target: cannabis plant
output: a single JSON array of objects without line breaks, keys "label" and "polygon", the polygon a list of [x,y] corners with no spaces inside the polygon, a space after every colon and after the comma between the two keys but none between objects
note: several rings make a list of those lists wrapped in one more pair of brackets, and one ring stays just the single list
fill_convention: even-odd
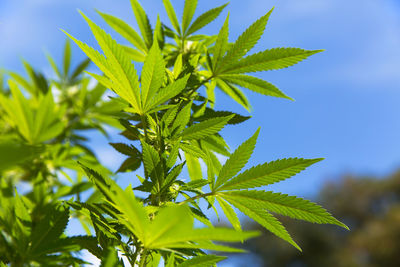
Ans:
[{"label": "cannabis plant", "polygon": [[[288,179],[322,159],[287,158],[265,163],[242,171],[255,148],[260,129],[253,129],[254,133],[231,153],[220,131],[226,126],[240,124],[251,117],[234,112],[217,110],[215,90],[220,90],[250,112],[251,107],[243,89],[248,89],[263,95],[291,99],[274,85],[252,75],[256,72],[282,69],[293,65],[322,50],[305,50],[297,48],[275,48],[248,55],[263,33],[272,10],[256,21],[233,42],[229,42],[229,14],[217,35],[205,35],[198,32],[218,17],[227,5],[216,7],[193,19],[198,0],[186,0],[180,24],[170,0],[162,0],[170,22],[166,24],[157,19],[154,28],[138,0],[130,0],[140,33],[119,18],[99,12],[106,23],[127,41],[128,45],[120,44],[81,11],[99,45],[101,52],[65,32],[100,70],[82,73],[90,62],[84,60],[74,71],[70,71],[71,44],[66,44],[62,70],[49,55],[57,79],[48,79],[24,62],[30,81],[15,73],[10,73],[9,90],[4,88],[0,97],[1,129],[0,151],[4,159],[0,164],[1,169],[0,220],[0,260],[13,266],[76,265],[86,263],[77,252],[86,249],[101,261],[102,266],[159,266],[162,262],[166,266],[212,266],[227,257],[209,253],[213,251],[238,252],[242,250],[228,246],[228,242],[239,242],[258,235],[257,231],[243,231],[237,214],[238,210],[299,250],[299,246],[274,215],[278,214],[319,224],[333,224],[347,228],[323,208],[305,199],[265,190],[266,186]],[[115,175],[100,164],[88,145],[82,130],[98,130],[107,135],[107,125],[119,129],[126,142],[109,144],[126,157],[115,173],[130,173],[131,185],[124,189],[114,180]],[[79,220],[87,234],[83,236],[68,236],[64,232],[69,220]],[[209,217],[213,211],[217,214],[222,212],[231,224],[230,228],[215,227]],[[90,78],[98,81],[95,87],[90,87]],[[25,181],[25,193],[21,193],[21,181]],[[109,97],[101,97],[110,88]],[[221,164],[221,157],[228,158]],[[140,75],[136,70],[141,65]]]}]

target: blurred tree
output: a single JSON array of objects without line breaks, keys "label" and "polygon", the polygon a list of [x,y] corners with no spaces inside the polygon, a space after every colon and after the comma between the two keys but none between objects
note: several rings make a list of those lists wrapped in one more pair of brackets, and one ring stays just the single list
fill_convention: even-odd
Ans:
[{"label": "blurred tree", "polygon": [[350,267],[354,266],[377,267],[400,266],[400,171],[384,179],[378,179],[371,177],[345,177],[337,183],[328,183],[321,191],[318,197],[318,202],[322,203],[328,210],[341,218],[350,227],[351,232],[328,226],[322,227],[301,222],[296,222],[281,218],[282,222],[293,234],[295,240],[302,244],[303,253],[299,252],[280,240],[272,236],[257,225],[249,223],[247,227],[262,230],[264,235],[246,242],[242,245],[254,255],[254,262],[261,262],[259,266],[301,266]]}]

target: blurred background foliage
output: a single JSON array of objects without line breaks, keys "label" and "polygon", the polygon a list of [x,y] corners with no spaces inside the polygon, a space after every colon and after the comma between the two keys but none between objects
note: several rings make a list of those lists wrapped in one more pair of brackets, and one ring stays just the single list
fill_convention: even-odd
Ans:
[{"label": "blurred background foliage", "polygon": [[302,244],[303,252],[296,251],[283,242],[253,223],[247,222],[246,228],[261,230],[264,235],[246,242],[241,246],[250,251],[251,255],[241,255],[236,258],[238,263],[233,266],[249,266],[242,262],[251,260],[255,266],[281,266],[300,267],[304,266],[317,267],[323,266],[330,267],[344,267],[361,266],[365,267],[400,266],[400,170],[392,175],[384,178],[371,177],[345,176],[335,182],[328,182],[319,193],[315,200],[341,219],[348,225],[351,231],[345,231],[341,229],[324,225],[322,227],[312,224],[280,218],[289,231],[293,233],[295,241]]}]

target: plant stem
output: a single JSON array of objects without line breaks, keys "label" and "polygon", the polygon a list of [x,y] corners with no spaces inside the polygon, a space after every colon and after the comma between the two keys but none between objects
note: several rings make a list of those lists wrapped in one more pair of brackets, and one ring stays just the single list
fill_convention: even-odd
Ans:
[{"label": "plant stem", "polygon": [[147,130],[147,124],[146,120],[145,115],[143,115],[141,116],[142,126],[144,131],[145,139],[146,143],[148,141]]},{"label": "plant stem", "polygon": [[143,267],[146,266],[147,254],[147,249],[143,249],[142,254],[141,252],[140,258],[139,267]]}]

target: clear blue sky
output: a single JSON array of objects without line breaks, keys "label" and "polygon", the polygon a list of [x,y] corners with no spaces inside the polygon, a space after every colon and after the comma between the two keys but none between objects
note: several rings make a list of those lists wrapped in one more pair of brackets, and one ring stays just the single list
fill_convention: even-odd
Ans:
[{"label": "clear blue sky", "polygon": [[[315,193],[327,179],[335,179],[344,173],[384,175],[396,170],[400,165],[400,49],[400,6],[397,0],[270,0],[248,0],[244,1],[232,0],[227,9],[216,22],[203,30],[208,33],[217,33],[228,10],[230,11],[230,33],[232,42],[248,26],[275,5],[275,10],[272,15],[265,34],[256,47],[255,51],[278,46],[288,46],[309,49],[327,49],[323,52],[296,66],[285,70],[262,73],[258,75],[275,84],[290,96],[295,97],[295,102],[247,93],[254,108],[253,119],[241,125],[227,127],[223,132],[233,149],[252,134],[259,125],[262,129],[257,147],[249,166],[283,157],[323,157],[327,159],[302,174],[273,188],[284,192],[304,196]],[[95,44],[86,24],[77,12],[78,7],[100,24],[105,25],[93,9],[113,14],[126,20],[136,27],[128,0],[0,0],[0,67],[21,72],[20,56],[25,58],[37,68],[50,73],[43,51],[48,51],[60,60],[65,36],[58,28],[65,29],[82,40]],[[101,145],[105,140],[95,137],[93,142],[102,161],[115,170],[122,159],[109,146]],[[167,22],[166,15],[160,0],[141,0],[153,23],[157,13]],[[223,95],[218,94],[217,108],[246,112]],[[197,14],[226,1],[219,0],[201,0]],[[84,55],[74,46],[75,59],[81,59]],[[181,11],[183,1],[172,0],[173,4]],[[129,179],[125,177],[121,181],[129,184]]]},{"label": "clear blue sky", "polygon": [[[247,0],[243,1],[232,1],[218,20],[203,30],[208,33],[217,33],[226,14],[230,10],[230,38],[232,42],[248,26],[275,5],[274,11],[264,35],[254,51],[279,46],[288,46],[309,49],[327,49],[324,53],[318,54],[300,64],[286,70],[260,73],[259,76],[272,82],[297,101],[294,102],[247,93],[254,108],[252,120],[236,127],[230,126],[223,131],[233,149],[260,126],[262,130],[257,147],[250,165],[285,157],[323,157],[327,159],[295,178],[274,187],[285,192],[306,195],[314,193],[326,179],[334,179],[345,173],[385,175],[400,166],[400,122],[398,118],[400,113],[400,7],[396,0],[285,0],[275,1]],[[43,51],[48,51],[60,60],[65,36],[59,29],[64,29],[83,40],[95,44],[87,26],[76,10],[82,10],[102,26],[104,21],[94,12],[94,8],[121,17],[136,26],[128,0],[58,0],[0,0],[0,67],[11,70],[22,71],[21,57],[27,59],[36,67],[50,73]],[[153,21],[158,13],[168,23],[161,0],[147,0],[141,2]],[[121,159],[110,147],[102,146],[97,148],[102,160],[114,168]],[[219,93],[217,108],[246,111]],[[202,0],[195,15],[224,2],[219,0]],[[81,59],[84,55],[74,46],[75,59]],[[171,1],[181,13],[183,1]],[[103,141],[97,138],[93,141],[97,145]]]}]

